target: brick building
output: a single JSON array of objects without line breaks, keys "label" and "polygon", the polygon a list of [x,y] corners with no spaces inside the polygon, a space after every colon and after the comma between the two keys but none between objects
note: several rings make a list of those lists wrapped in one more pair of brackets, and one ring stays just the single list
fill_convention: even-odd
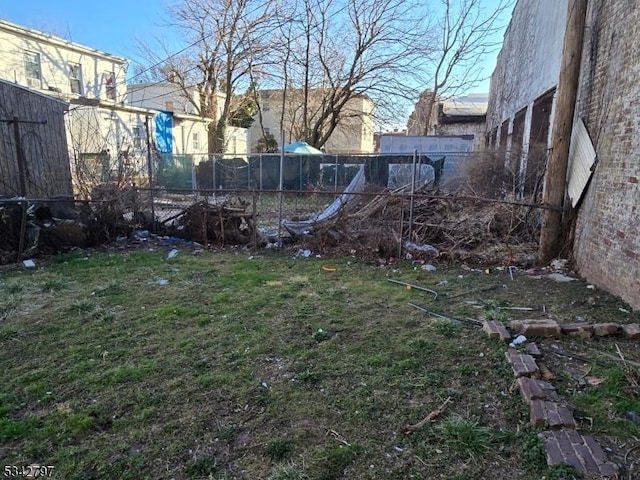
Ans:
[{"label": "brick building", "polygon": [[[590,1],[587,13],[574,130],[579,122],[583,122],[596,155],[593,173],[576,205],[577,216],[573,246],[573,255],[580,274],[589,281],[619,296],[636,309],[640,308],[640,117],[640,13],[635,0],[613,0],[605,2]],[[547,159],[546,151],[551,144],[551,132],[555,103],[555,91],[559,76],[568,0],[518,0],[492,79],[487,124],[491,144],[505,153],[505,161],[521,173],[521,194],[534,194]]]}]

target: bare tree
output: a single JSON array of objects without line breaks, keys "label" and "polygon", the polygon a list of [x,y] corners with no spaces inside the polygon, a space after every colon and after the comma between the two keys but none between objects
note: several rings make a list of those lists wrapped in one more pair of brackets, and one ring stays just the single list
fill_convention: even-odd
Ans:
[{"label": "bare tree", "polygon": [[436,23],[426,27],[428,32],[437,32],[434,43],[429,43],[429,51],[425,53],[423,67],[427,77],[431,79],[430,84],[421,95],[415,110],[413,121],[420,125],[424,135],[429,134],[433,126],[432,118],[434,113],[434,107],[440,98],[449,97],[475,86],[482,80],[482,68],[481,61],[489,54],[495,51],[502,43],[502,37],[495,38],[504,27],[501,22],[504,13],[513,7],[513,0],[499,0],[493,10],[485,11],[482,6],[482,0],[440,0],[442,12]]},{"label": "bare tree", "polygon": [[252,101],[251,96],[244,94],[250,86],[249,74],[259,61],[265,49],[271,15],[271,0],[181,0],[179,4],[168,11],[174,23],[190,46],[177,55],[170,55],[166,48],[160,56],[147,46],[145,56],[158,66],[154,69],[157,76],[176,86],[181,94],[193,105],[195,110],[201,117],[210,121],[208,129],[208,153],[216,153],[225,151],[225,132],[234,114],[246,107],[246,102]]},{"label": "bare tree", "polygon": [[416,26],[410,4],[403,0],[348,0],[344,2],[329,0],[303,0],[292,5],[280,22],[287,27],[279,28],[279,39],[274,43],[281,46],[279,54],[279,69],[272,78],[282,87],[275,93],[281,106],[280,114],[281,128],[290,130],[297,139],[303,139],[317,148],[323,147],[339,125],[367,113],[357,104],[370,97],[379,106],[385,105],[384,99],[395,98],[404,93],[407,98],[414,93],[406,82],[416,58]]}]

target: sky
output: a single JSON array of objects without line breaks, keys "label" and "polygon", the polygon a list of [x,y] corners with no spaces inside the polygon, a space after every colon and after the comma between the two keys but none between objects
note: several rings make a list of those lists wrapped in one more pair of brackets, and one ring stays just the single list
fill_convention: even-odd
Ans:
[{"label": "sky", "polygon": [[[0,0],[0,18],[24,26],[49,33],[69,40],[131,60],[130,75],[134,65],[141,60],[139,45],[141,41],[149,45],[158,45],[157,39],[167,40],[172,51],[180,49],[180,42],[172,39],[167,23],[166,10],[165,5],[172,0],[110,0],[106,2],[92,2],[85,0]],[[487,77],[492,73],[497,53],[485,59],[485,73]],[[489,82],[487,80],[473,90],[477,92],[489,92]],[[499,0],[482,0],[483,7],[490,8]],[[507,24],[510,16],[506,14],[503,23]]]}]

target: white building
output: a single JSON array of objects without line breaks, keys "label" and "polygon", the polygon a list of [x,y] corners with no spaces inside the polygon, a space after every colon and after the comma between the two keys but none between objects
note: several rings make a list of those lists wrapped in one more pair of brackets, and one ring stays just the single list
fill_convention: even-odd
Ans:
[{"label": "white building", "polygon": [[[153,153],[207,155],[207,120],[201,117],[165,85],[133,86],[129,97],[126,81],[128,61],[123,58],[48,34],[0,20],[0,78],[48,95],[62,99],[70,104],[66,119],[67,140],[76,193],[87,194],[92,185],[107,181],[143,183],[147,181],[147,132],[149,132],[149,147]],[[239,153],[246,153],[246,129],[229,135],[229,145]]]},{"label": "white building", "polygon": [[[350,99],[343,108],[340,120],[334,131],[324,146],[324,150],[328,153],[345,154],[353,154],[370,153],[374,151],[374,124],[373,115],[375,106],[372,100],[364,95],[357,95]],[[272,135],[280,146],[282,134],[280,127],[280,121],[283,111],[282,98],[283,90],[263,90],[259,92],[260,114],[254,117],[254,122],[249,130],[249,143],[251,152],[255,152],[259,141],[263,136],[263,129],[265,135]],[[301,91],[288,91],[283,118],[285,143],[291,143],[302,139],[301,130],[303,111],[303,102]],[[319,107],[319,95],[311,91],[308,106],[309,115],[313,118]]]},{"label": "white building", "polygon": [[[176,85],[168,83],[139,83],[128,86],[127,103],[132,106],[162,111],[168,113],[174,120],[174,152],[181,154],[207,155],[208,149],[208,128],[209,120],[201,118],[198,114],[196,106],[199,101],[199,94],[195,88],[187,95]],[[228,126],[225,135],[225,154],[242,156],[247,153],[247,129],[232,126]],[[218,93],[218,119],[222,113],[223,94]]]}]

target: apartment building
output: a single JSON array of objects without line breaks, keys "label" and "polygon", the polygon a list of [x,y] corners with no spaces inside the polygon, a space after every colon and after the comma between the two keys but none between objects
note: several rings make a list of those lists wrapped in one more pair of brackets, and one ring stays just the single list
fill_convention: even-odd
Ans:
[{"label": "apartment building", "polygon": [[[261,90],[258,95],[259,99],[260,114],[254,117],[254,122],[249,130],[249,143],[251,151],[256,152],[258,143],[263,136],[271,134],[280,145],[283,132],[279,126],[283,118],[284,136],[285,144],[302,139],[302,121],[304,100],[300,90],[288,91],[283,105],[283,90]],[[373,114],[375,105],[371,99],[364,95],[357,95],[350,99],[343,109],[339,123],[330,137],[323,147],[327,153],[346,154],[370,153],[374,151],[374,125]],[[312,122],[316,116],[321,101],[322,93],[316,90],[312,90],[307,101],[307,110]]]}]

